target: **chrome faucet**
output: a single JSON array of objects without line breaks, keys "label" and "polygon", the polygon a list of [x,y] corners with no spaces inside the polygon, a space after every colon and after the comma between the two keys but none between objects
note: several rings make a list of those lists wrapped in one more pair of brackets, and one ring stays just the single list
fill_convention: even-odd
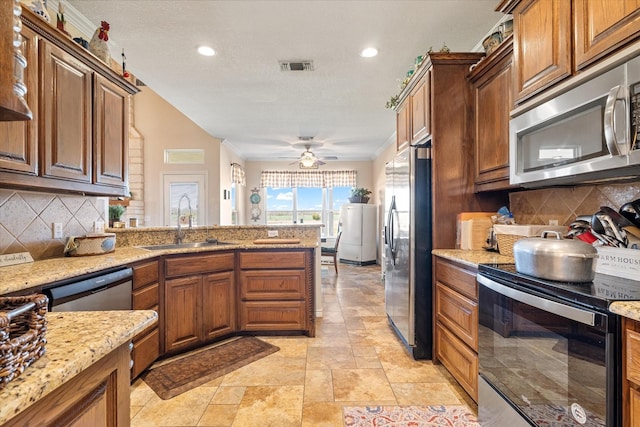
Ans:
[{"label": "chrome faucet", "polygon": [[191,202],[187,194],[185,192],[180,198],[178,202],[178,213],[177,224],[176,243],[181,244],[183,240],[183,236],[181,224],[181,204],[183,199],[186,199],[188,203],[189,214],[188,219],[188,228],[191,229],[192,227],[192,211]]}]

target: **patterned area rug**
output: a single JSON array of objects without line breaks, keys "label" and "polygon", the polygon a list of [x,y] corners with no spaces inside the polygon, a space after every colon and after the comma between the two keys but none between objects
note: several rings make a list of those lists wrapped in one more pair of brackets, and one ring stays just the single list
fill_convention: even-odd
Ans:
[{"label": "patterned area rug", "polygon": [[254,337],[242,337],[175,360],[151,369],[142,375],[143,380],[153,389],[160,398],[166,400],[199,386],[279,350],[279,348]]},{"label": "patterned area rug", "polygon": [[368,406],[364,407],[343,407],[345,427],[460,427],[479,427],[477,416],[472,413],[464,406]]}]

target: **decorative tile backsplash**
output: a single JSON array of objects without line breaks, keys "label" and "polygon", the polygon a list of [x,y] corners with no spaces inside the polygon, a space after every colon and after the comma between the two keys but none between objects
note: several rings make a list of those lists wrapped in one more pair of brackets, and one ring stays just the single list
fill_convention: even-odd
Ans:
[{"label": "decorative tile backsplash", "polygon": [[510,208],[518,224],[549,224],[549,220],[557,220],[559,225],[569,225],[578,215],[591,215],[600,210],[600,206],[609,206],[617,211],[624,203],[640,198],[640,183],[635,182],[630,184],[601,185],[551,188],[513,192],[509,195],[510,203]]},{"label": "decorative tile backsplash", "polygon": [[[88,197],[76,195],[61,195],[0,189],[0,254],[27,252],[36,260],[62,256],[66,237],[84,235],[93,231],[94,221],[102,221],[107,222],[106,207],[108,200],[104,197]],[[54,240],[52,232],[52,223],[63,223],[63,238]]]}]

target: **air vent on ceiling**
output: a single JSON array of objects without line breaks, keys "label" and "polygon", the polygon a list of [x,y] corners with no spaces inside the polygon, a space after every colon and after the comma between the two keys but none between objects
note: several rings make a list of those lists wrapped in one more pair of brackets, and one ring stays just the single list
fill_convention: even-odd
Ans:
[{"label": "air vent on ceiling", "polygon": [[313,71],[314,67],[313,66],[313,61],[292,61],[280,60],[279,62],[281,71]]}]

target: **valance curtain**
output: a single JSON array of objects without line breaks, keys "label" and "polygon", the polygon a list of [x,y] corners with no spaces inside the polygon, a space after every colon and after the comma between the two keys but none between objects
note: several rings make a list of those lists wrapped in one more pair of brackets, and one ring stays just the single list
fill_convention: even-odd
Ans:
[{"label": "valance curtain", "polygon": [[241,165],[237,163],[232,163],[231,166],[231,182],[234,183],[244,186],[246,185],[246,181],[245,172]]},{"label": "valance curtain", "polygon": [[262,188],[266,187],[285,188],[289,187],[296,188],[303,187],[324,188],[345,186],[343,187],[352,187],[356,186],[357,171],[353,170],[344,170],[340,171],[310,171],[306,172],[298,171],[261,171],[261,181],[260,185]]}]

